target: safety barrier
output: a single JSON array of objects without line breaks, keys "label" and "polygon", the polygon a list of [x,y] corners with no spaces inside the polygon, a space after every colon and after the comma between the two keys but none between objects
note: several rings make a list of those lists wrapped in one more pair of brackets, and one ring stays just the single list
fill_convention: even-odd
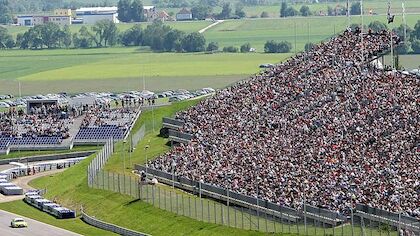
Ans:
[{"label": "safety barrier", "polygon": [[113,232],[120,235],[127,236],[147,236],[148,234],[143,233],[135,231],[122,227],[109,223],[99,220],[86,214],[83,210],[81,210],[82,220],[88,224],[98,228]]}]

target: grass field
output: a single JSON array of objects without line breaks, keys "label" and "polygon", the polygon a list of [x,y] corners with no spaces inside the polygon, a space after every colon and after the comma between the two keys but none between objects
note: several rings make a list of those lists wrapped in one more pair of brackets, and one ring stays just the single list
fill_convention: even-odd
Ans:
[{"label": "grass field", "polygon": [[64,50],[45,50],[37,51],[23,50],[0,51],[0,94],[5,93],[18,94],[18,81],[21,82],[22,93],[26,94],[59,92],[63,91],[70,92],[105,91],[124,91],[143,88],[142,78],[145,78],[146,89],[156,91],[181,88],[188,89],[196,89],[206,87],[220,88],[247,77],[252,74],[259,71],[258,64],[280,62],[291,54],[230,54],[226,53],[212,54],[198,53],[194,54],[158,53],[147,53],[139,51],[136,47],[131,48],[80,49]]},{"label": "grass field", "polygon": [[58,154],[74,152],[88,151],[92,151],[100,149],[100,147],[94,146],[75,146],[73,149],[69,150],[58,150],[38,151],[15,151],[11,152],[7,155],[0,155],[0,159],[5,159],[18,158],[34,156],[43,155],[54,154]]},{"label": "grass field", "polygon": [[[336,33],[343,31],[347,26],[347,17],[312,17],[308,18],[302,17],[299,18],[269,19],[253,19],[231,20],[226,21],[208,30],[204,34],[208,42],[213,41],[218,42],[221,47],[230,45],[239,46],[248,42],[261,53],[263,51],[264,45],[267,40],[288,41],[292,44],[293,50],[302,51],[306,42],[319,42],[327,39]],[[382,22],[386,22],[386,16],[364,16],[364,24],[367,25],[371,22],[377,20]],[[420,14],[415,15],[409,15],[406,17],[408,25],[413,28],[415,24],[420,18]],[[401,17],[396,17],[392,27],[398,27],[402,22]],[[360,16],[351,17],[351,23],[355,23],[360,24],[361,20]],[[295,36],[295,24],[296,26],[296,39]],[[296,48],[295,45],[295,38],[296,40]]]}]

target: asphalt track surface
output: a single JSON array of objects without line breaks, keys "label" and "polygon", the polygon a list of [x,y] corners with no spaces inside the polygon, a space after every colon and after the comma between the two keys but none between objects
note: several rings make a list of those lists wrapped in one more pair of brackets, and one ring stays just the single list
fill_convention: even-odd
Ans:
[{"label": "asphalt track surface", "polygon": [[[33,220],[26,217],[22,217],[18,215],[7,212],[0,210],[0,235],[3,236],[78,236],[80,235],[63,229]],[[11,228],[10,225],[11,220],[17,217],[23,218],[28,224],[28,228]]]}]

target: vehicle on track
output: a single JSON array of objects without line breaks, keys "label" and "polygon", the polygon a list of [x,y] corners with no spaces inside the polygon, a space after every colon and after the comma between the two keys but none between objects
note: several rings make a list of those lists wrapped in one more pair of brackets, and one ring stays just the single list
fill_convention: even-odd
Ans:
[{"label": "vehicle on track", "polygon": [[24,219],[20,218],[15,218],[13,219],[12,219],[11,223],[11,227],[14,228],[21,228],[28,227],[28,225],[26,221]]}]

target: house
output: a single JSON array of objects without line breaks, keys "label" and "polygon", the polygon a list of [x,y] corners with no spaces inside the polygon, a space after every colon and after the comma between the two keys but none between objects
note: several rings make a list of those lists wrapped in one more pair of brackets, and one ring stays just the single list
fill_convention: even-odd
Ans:
[{"label": "house", "polygon": [[94,24],[99,21],[102,20],[109,20],[115,23],[119,23],[118,16],[118,12],[117,14],[118,8],[116,7],[87,7],[85,8],[80,8],[76,10],[76,20],[82,20],[83,24]]},{"label": "house", "polygon": [[165,11],[161,11],[157,13],[153,16],[153,20],[158,20],[163,22],[167,21],[171,21],[174,19]]},{"label": "house", "polygon": [[143,6],[143,10],[145,18],[146,19],[148,20],[146,21],[152,21],[154,20],[154,16],[158,16],[157,15],[156,7],[154,6]]},{"label": "house", "polygon": [[176,15],[176,20],[179,21],[188,20],[192,20],[193,18],[192,13],[191,11],[186,9],[187,8],[184,8],[180,10]]}]

